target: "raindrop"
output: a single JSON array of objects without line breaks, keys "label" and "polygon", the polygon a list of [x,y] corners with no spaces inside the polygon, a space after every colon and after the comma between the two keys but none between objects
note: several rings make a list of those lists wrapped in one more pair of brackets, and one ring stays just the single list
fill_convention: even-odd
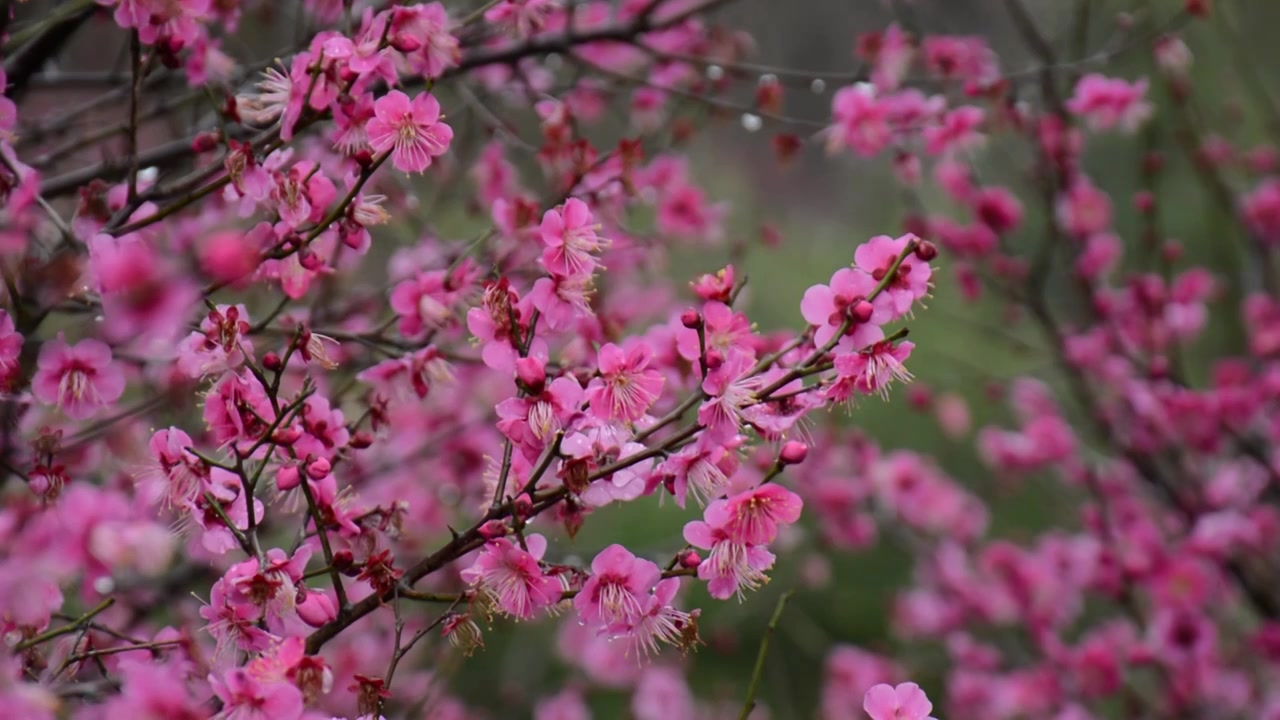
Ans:
[{"label": "raindrop", "polygon": [[115,588],[115,581],[110,577],[103,576],[94,581],[94,589],[97,593],[106,595],[113,592]]},{"label": "raindrop", "polygon": [[759,76],[758,85],[763,86],[772,85],[777,83],[778,79],[776,75],[770,73]]},{"label": "raindrop", "polygon": [[744,113],[741,118],[742,127],[749,132],[755,132],[761,129],[763,123],[760,116],[750,113]]},{"label": "raindrop", "polygon": [[713,81],[718,81],[723,78],[724,74],[723,68],[717,65],[709,65],[706,69],[706,74],[707,78]]},{"label": "raindrop", "polygon": [[826,88],[826,82],[821,78],[816,78],[811,81],[810,87],[811,91],[816,94],[822,94]]}]

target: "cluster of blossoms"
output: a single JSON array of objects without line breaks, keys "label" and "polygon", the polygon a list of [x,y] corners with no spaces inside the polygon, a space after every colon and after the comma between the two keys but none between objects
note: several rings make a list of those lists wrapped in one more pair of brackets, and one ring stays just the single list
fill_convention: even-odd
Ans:
[{"label": "cluster of blossoms", "polygon": [[[696,696],[684,675],[718,609],[747,602],[774,577],[815,587],[832,581],[828,556],[898,543],[912,566],[887,619],[899,643],[929,649],[912,665],[839,639],[826,653],[819,712],[824,719],[929,720],[934,706],[910,677],[937,679],[948,719],[1094,720],[1119,709],[1135,717],[1280,717],[1280,568],[1275,568],[1280,390],[1280,153],[1207,134],[1183,27],[1216,13],[1205,0],[1123,16],[1104,49],[1071,61],[1015,0],[1013,23],[1043,65],[1011,74],[980,36],[923,34],[914,15],[858,39],[849,86],[835,89],[817,144],[866,164],[886,159],[911,204],[901,232],[850,245],[838,270],[790,302],[799,329],[766,333],[753,321],[746,278],[733,265],[690,279],[669,260],[677,249],[717,252],[731,229],[679,150],[708,106],[743,109],[743,129],[786,122],[783,83],[742,60],[752,41],[715,20],[721,0],[498,0],[470,10],[433,3],[302,0],[297,43],[269,65],[231,57],[241,23],[269,19],[274,5],[246,0],[100,0],[69,4],[8,34],[0,80],[0,540],[0,625],[8,648],[0,664],[0,708],[22,719],[326,720],[482,716],[486,704],[529,707],[538,720],[589,719],[594,696],[622,692],[637,720],[765,717],[773,709],[755,699],[769,643],[790,593],[782,593],[743,700]],[[944,267],[950,296],[1003,305],[1011,322],[997,332],[1059,372],[990,383],[1010,414],[976,423],[963,396],[913,384],[908,399],[954,440],[972,439],[980,479],[914,450],[886,448],[839,422],[813,427],[822,410],[889,393],[912,378],[906,323],[932,294]],[[465,699],[448,674],[498,634],[537,621],[556,623],[555,648],[571,680],[551,688],[538,672],[508,697]],[[36,74],[88,20],[129,58],[128,82],[68,112],[26,104]],[[1191,175],[1232,222],[1239,262],[1198,267],[1169,235],[1163,136],[1180,142]],[[1055,497],[1055,526],[1037,535],[1005,533],[988,478]],[[1101,135],[1131,142],[1142,131],[1138,192],[1123,202],[1088,151]],[[1091,67],[1135,49],[1150,53],[1153,78],[1115,78]],[[997,146],[1015,149],[1030,180],[999,184],[986,157]],[[615,520],[625,514],[676,523],[638,543]],[[784,161],[806,144],[786,131],[773,144]],[[105,107],[127,119],[90,130],[83,123]],[[753,103],[734,105],[735,81],[753,79]],[[722,652],[740,638],[717,629],[707,644]],[[1239,328],[1228,349],[1210,329]]]},{"label": "cluster of blossoms", "polygon": [[[282,61],[255,67],[224,52],[240,24],[266,16],[271,4],[190,0],[105,0],[76,4],[12,37],[19,49],[0,109],[0,272],[0,386],[3,390],[0,622],[6,641],[0,704],[25,720],[141,718],[247,720],[475,716],[445,680],[446,665],[483,648],[487,631],[562,614],[559,647],[580,682],[527,698],[539,718],[587,718],[586,687],[629,688],[638,719],[738,712],[691,694],[678,658],[699,646],[700,598],[742,601],[769,581],[780,552],[795,545],[804,503],[792,470],[814,460],[802,421],[815,410],[877,394],[908,378],[904,321],[930,292],[934,245],[913,234],[876,237],[848,251],[847,267],[803,295],[798,332],[762,333],[746,314],[742,279],[730,265],[678,288],[667,252],[690,243],[713,249],[724,236],[725,208],[711,202],[674,146],[690,137],[699,102],[707,62],[735,62],[751,44],[708,16],[717,4],[662,0],[618,4],[504,0],[467,14],[442,5],[304,0],[302,41]],[[58,53],[55,37],[87,19],[123,43],[131,60],[129,89],[92,101],[125,109],[125,122],[88,133],[81,112],[27,110],[29,54]],[[628,503],[683,518],[683,530],[658,551],[584,539],[596,513]],[[867,695],[867,711],[879,719],[929,711],[923,695],[904,686]],[[213,98],[212,113],[155,145],[153,122]],[[632,135],[601,145],[608,105],[632,108]],[[126,139],[126,162],[94,162],[95,141]],[[448,233],[434,228],[440,198],[462,208]],[[193,89],[159,101],[146,90],[177,77]],[[560,70],[544,57],[553,49],[571,49],[573,66]],[[520,114],[541,132],[537,145],[521,137]]]}]

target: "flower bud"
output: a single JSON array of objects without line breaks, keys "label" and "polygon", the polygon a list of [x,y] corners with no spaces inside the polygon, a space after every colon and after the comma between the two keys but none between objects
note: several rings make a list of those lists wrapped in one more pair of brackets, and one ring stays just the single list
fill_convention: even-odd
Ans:
[{"label": "flower bud", "polygon": [[307,475],[313,479],[318,480],[325,478],[330,474],[332,467],[330,462],[324,458],[319,458],[314,460],[307,465]]},{"label": "flower bud", "polygon": [[778,457],[779,464],[784,466],[800,464],[806,459],[809,449],[808,445],[802,442],[793,440],[785,443]]},{"label": "flower bud", "polygon": [[514,499],[512,512],[515,517],[522,519],[530,517],[533,512],[533,503],[528,493],[523,493]]},{"label": "flower bud", "polygon": [[299,262],[304,269],[313,272],[317,272],[324,268],[325,264],[323,258],[318,254],[309,250],[299,251]]},{"label": "flower bud", "polygon": [[299,467],[293,460],[279,468],[276,477],[276,484],[277,488],[281,493],[298,487],[301,481],[301,475]]},{"label": "flower bud", "polygon": [[415,52],[421,48],[421,44],[416,38],[402,33],[398,33],[390,39],[390,45],[399,52],[407,54]]},{"label": "flower bud", "polygon": [[701,315],[698,311],[690,309],[685,311],[681,316],[681,322],[684,327],[690,329],[697,329],[703,325],[703,319]]},{"label": "flower bud", "polygon": [[929,241],[925,240],[920,240],[915,248],[914,253],[917,258],[925,262],[931,261],[937,257],[938,251],[936,245]]},{"label": "flower bud", "polygon": [[707,350],[705,361],[706,365],[709,370],[715,370],[724,364],[724,357],[722,353],[715,349]]},{"label": "flower bud", "polygon": [[209,152],[218,147],[221,138],[221,134],[219,130],[212,130],[199,133],[193,138],[192,145],[192,152],[199,154]]},{"label": "flower bud", "polygon": [[273,352],[269,352],[263,357],[262,364],[265,369],[272,372],[280,372],[283,368],[283,364],[280,356]]},{"label": "flower bud", "polygon": [[362,431],[357,432],[352,435],[348,444],[352,449],[364,449],[370,447],[374,441],[373,435],[367,431]]},{"label": "flower bud", "polygon": [[260,259],[258,250],[244,234],[232,231],[214,233],[199,246],[198,255],[201,268],[206,274],[218,282],[231,283],[245,278],[257,269]]},{"label": "flower bud", "polygon": [[532,357],[519,358],[516,363],[516,374],[518,383],[531,395],[539,395],[545,388],[546,381],[545,364],[541,359]]},{"label": "flower bud", "polygon": [[860,300],[852,306],[850,310],[852,319],[858,323],[866,323],[871,319],[874,309],[873,304],[865,300]]},{"label": "flower bud", "polygon": [[487,540],[491,540],[503,537],[509,533],[509,529],[503,521],[494,519],[485,523],[478,529],[478,533]]},{"label": "flower bud", "polygon": [[347,549],[334,550],[332,564],[334,568],[345,575],[354,576],[359,572],[355,565],[354,555],[351,550]]},{"label": "flower bud", "polygon": [[279,428],[273,432],[271,439],[274,444],[285,446],[290,446],[300,438],[302,433],[297,427],[288,427],[286,428]]},{"label": "flower bud", "polygon": [[691,549],[680,554],[679,559],[680,566],[687,569],[695,568],[699,566],[702,560],[699,554]]}]

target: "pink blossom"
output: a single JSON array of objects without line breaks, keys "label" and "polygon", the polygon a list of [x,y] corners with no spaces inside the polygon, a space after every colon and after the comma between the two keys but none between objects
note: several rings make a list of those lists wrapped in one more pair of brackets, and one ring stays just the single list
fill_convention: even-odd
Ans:
[{"label": "pink blossom", "polygon": [[70,419],[81,420],[91,417],[100,409],[113,405],[123,394],[126,382],[123,371],[113,359],[110,347],[98,340],[86,339],[71,346],[60,336],[42,347],[32,381],[32,393],[41,403],[59,407]]},{"label": "pink blossom", "polygon": [[633,422],[641,418],[659,397],[665,381],[658,371],[649,367],[653,360],[653,351],[646,343],[636,343],[625,351],[613,343],[607,343],[598,350],[598,366],[600,377],[592,380],[586,391],[586,396],[594,413],[599,417]]},{"label": "pink blossom", "polygon": [[775,483],[771,483],[731,496],[727,500],[714,502],[707,507],[705,514],[708,525],[722,528],[727,535],[749,545],[766,545],[775,539],[780,528],[797,522],[804,504],[799,496]]},{"label": "pink blossom", "polygon": [[1264,181],[1256,188],[1241,199],[1240,208],[1242,216],[1259,239],[1269,245],[1280,245],[1280,179],[1271,178]]},{"label": "pink blossom", "polygon": [[885,302],[872,303],[868,298],[876,288],[877,282],[870,274],[855,268],[843,268],[833,273],[829,285],[813,285],[805,293],[799,306],[805,321],[818,328],[813,339],[816,344],[824,346],[834,338],[840,329],[844,327],[844,336],[839,339],[841,344],[858,350],[884,338],[879,326],[891,320],[893,308]]},{"label": "pink blossom", "polygon": [[1094,72],[1081,78],[1077,83],[1073,96],[1067,103],[1067,109],[1077,115],[1084,117],[1092,130],[1103,131],[1118,127],[1128,133],[1132,133],[1152,115],[1153,108],[1144,98],[1147,88],[1147,82],[1144,78],[1131,84],[1121,79],[1106,77]]},{"label": "pink blossom", "polygon": [[258,679],[244,668],[235,668],[223,675],[213,674],[208,679],[215,693],[223,703],[223,710],[216,716],[216,720],[298,720],[303,717],[304,703],[302,693],[290,682],[265,682]]},{"label": "pink blossom", "polygon": [[926,151],[933,156],[961,152],[976,147],[984,141],[978,130],[983,122],[985,114],[981,108],[970,106],[962,106],[946,113],[938,125],[925,128],[922,133],[926,146]]},{"label": "pink blossom", "polygon": [[1107,194],[1094,186],[1087,177],[1080,176],[1059,196],[1056,207],[1058,223],[1064,230],[1077,238],[1085,238],[1091,235],[1109,230],[1112,222],[1112,208],[1110,199]]},{"label": "pink blossom", "polygon": [[863,707],[872,720],[927,720],[933,707],[924,692],[914,683],[906,682],[893,687],[886,684],[878,684],[869,689],[864,700]]},{"label": "pink blossom", "polygon": [[876,97],[871,87],[852,86],[840,89],[834,96],[832,108],[833,124],[827,131],[827,149],[832,152],[846,148],[852,149],[862,156],[868,157],[876,155],[891,142],[891,130],[887,118],[887,109]]},{"label": "pink blossom", "polygon": [[499,538],[488,542],[473,565],[462,572],[463,579],[481,589],[492,597],[502,611],[517,619],[530,619],[537,610],[551,606],[560,601],[562,586],[556,578],[545,575],[539,565],[547,545],[544,536],[532,534],[525,537],[527,551],[505,538]]},{"label": "pink blossom", "polygon": [[657,565],[650,561],[638,558],[621,545],[613,544],[601,551],[591,562],[591,575],[573,601],[580,619],[587,624],[606,625],[617,623],[632,623],[639,618],[645,607],[648,594],[660,578],[661,573]]},{"label": "pink blossom", "polygon": [[657,208],[656,226],[659,232],[665,235],[686,239],[695,239],[711,242],[718,240],[722,235],[722,218],[725,210],[719,205],[709,205],[702,190],[692,185],[687,184],[665,189]]},{"label": "pink blossom", "polygon": [[498,427],[506,436],[536,457],[544,446],[552,441],[556,433],[567,428],[571,419],[578,414],[584,392],[576,377],[564,376],[554,380],[524,397],[507,399],[498,404],[497,409],[499,418]]},{"label": "pink blossom", "polygon": [[[734,354],[745,352],[755,356],[750,346],[751,332],[751,323],[745,315],[734,311],[727,305],[718,301],[706,302],[702,307],[702,317],[706,350],[715,350],[727,358]],[[692,362],[697,362],[703,353],[697,331],[681,325],[677,331],[677,350],[680,356]]]},{"label": "pink blossom", "polygon": [[394,90],[375,101],[373,118],[368,122],[367,129],[370,144],[378,154],[390,153],[393,164],[398,170],[408,173],[420,173],[427,169],[435,158],[446,153],[453,137],[453,129],[442,121],[439,103],[431,93],[419,93],[412,101],[402,92]]},{"label": "pink blossom", "polygon": [[714,502],[705,512],[706,521],[693,521],[686,524],[683,532],[686,542],[695,547],[710,551],[698,566],[697,576],[708,583],[708,592],[714,598],[723,600],[735,596],[741,601],[745,590],[755,590],[769,581],[764,572],[774,567],[775,556],[763,547],[746,543],[735,534],[749,529],[739,524],[733,524],[734,533],[725,525],[712,522],[732,522],[735,518],[724,513]]},{"label": "pink blossom", "polygon": [[877,393],[887,399],[889,386],[894,382],[910,382],[912,376],[904,365],[915,345],[909,341],[898,342],[880,341],[860,351],[838,355],[835,360],[835,368],[839,379],[835,385],[827,391],[827,397],[833,400],[843,400],[848,398],[850,389],[865,394]]},{"label": "pink blossom", "polygon": [[546,247],[542,255],[542,263],[553,274],[568,276],[591,275],[597,264],[596,254],[607,242],[596,234],[600,226],[594,223],[591,211],[585,203],[576,198],[569,198],[562,207],[549,210],[544,214],[540,229],[541,238]]},{"label": "pink blossom", "polygon": [[702,505],[723,495],[727,488],[730,476],[736,471],[737,463],[730,448],[704,434],[694,443],[686,446],[663,461],[654,474],[659,478],[670,478],[670,489],[678,506],[683,507],[690,492],[697,502]]},{"label": "pink blossom", "polygon": [[[931,270],[929,265],[914,253],[909,253],[897,266],[895,274],[889,278],[882,294],[874,300],[876,305],[887,305],[895,319],[909,313],[913,304],[928,295],[930,287]],[[877,236],[858,246],[855,255],[856,266],[871,277],[876,283],[883,282],[910,243],[919,242],[919,238],[910,233],[896,238]],[[876,322],[874,314],[871,322]]]}]

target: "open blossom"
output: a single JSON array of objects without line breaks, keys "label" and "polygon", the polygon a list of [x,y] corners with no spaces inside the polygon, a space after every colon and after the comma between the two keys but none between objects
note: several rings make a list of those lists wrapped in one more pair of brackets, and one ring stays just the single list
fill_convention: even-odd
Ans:
[{"label": "open blossom", "polygon": [[867,348],[855,352],[838,355],[835,360],[835,369],[839,378],[837,382],[827,393],[828,398],[834,400],[847,400],[851,389],[863,394],[877,393],[886,398],[888,389],[894,381],[909,382],[912,376],[904,365],[915,345],[908,340],[896,344],[890,341],[880,341]]},{"label": "open blossom", "polygon": [[598,355],[600,377],[592,380],[586,391],[586,396],[594,413],[601,417],[633,422],[644,415],[660,395],[665,381],[660,372],[649,367],[653,357],[653,350],[646,344],[639,342],[626,351],[614,344],[608,343],[600,347]]},{"label": "open blossom", "polygon": [[1085,118],[1091,128],[1096,131],[1108,130],[1117,127],[1131,134],[1149,118],[1153,111],[1151,104],[1145,100],[1147,81],[1143,79],[1130,83],[1118,78],[1109,78],[1093,72],[1081,78],[1076,85],[1074,95],[1067,103],[1068,110]]},{"label": "open blossom", "polygon": [[439,103],[431,93],[423,92],[411,100],[405,93],[394,90],[375,101],[373,118],[368,122],[367,129],[370,144],[378,154],[390,153],[394,168],[407,173],[420,173],[427,169],[434,159],[447,151],[453,137],[453,129],[442,121]]},{"label": "open blossom", "polygon": [[928,295],[930,289],[931,267],[911,251],[902,256],[910,244],[920,242],[912,233],[895,238],[876,236],[859,246],[855,252],[855,264],[877,283],[885,282],[883,293],[875,299],[874,303],[888,305],[895,320],[910,312],[912,305]]},{"label": "open blossom", "polygon": [[562,588],[560,581],[544,574],[539,563],[547,548],[545,537],[533,533],[525,538],[527,551],[504,537],[489,541],[472,566],[462,572],[462,578],[490,595],[502,611],[518,619],[530,619],[537,610],[554,605],[560,600]]},{"label": "open blossom", "polygon": [[646,605],[646,597],[661,577],[661,572],[655,563],[637,557],[621,545],[614,544],[601,551],[591,562],[591,576],[574,599],[574,605],[581,620],[587,624],[608,625],[614,623],[630,623],[639,619]]},{"label": "open blossom", "polygon": [[907,682],[892,686],[885,684],[878,684],[868,690],[865,697],[863,707],[872,720],[931,720],[930,715],[933,706],[923,691],[914,683]]},{"label": "open blossom", "polygon": [[730,476],[737,470],[737,460],[732,451],[732,444],[721,443],[704,434],[696,442],[686,446],[666,459],[657,469],[654,476],[671,479],[670,490],[679,506],[684,508],[688,494],[692,494],[697,502],[702,505],[723,495],[728,485]]},{"label": "open blossom", "polygon": [[559,208],[553,208],[545,213],[539,230],[542,241],[546,247],[542,255],[542,263],[552,273],[565,276],[590,275],[597,266],[596,254],[607,242],[596,234],[600,226],[595,223],[588,205],[577,198],[570,198]]},{"label": "open blossom", "polygon": [[683,532],[686,542],[695,547],[710,551],[698,566],[697,576],[708,583],[708,592],[714,598],[723,600],[736,596],[742,601],[745,590],[755,590],[768,582],[765,572],[774,566],[775,556],[762,546],[748,543],[742,533],[753,530],[748,526],[734,522],[736,517],[725,513],[723,507],[712,504],[704,515],[705,521],[693,521],[686,524]]},{"label": "open blossom", "polygon": [[727,534],[751,545],[766,545],[775,539],[780,528],[798,522],[804,503],[798,495],[775,483],[770,483],[732,496],[725,500],[717,501],[706,507],[705,515],[708,525],[723,528]]},{"label": "open blossom", "polygon": [[216,694],[223,704],[223,708],[214,720],[300,720],[304,711],[304,700],[301,691],[292,683],[285,680],[265,681],[243,668],[235,668],[220,677],[215,673],[208,678]]},{"label": "open blossom", "polygon": [[877,287],[877,281],[868,273],[856,268],[842,268],[832,275],[829,285],[813,285],[805,292],[800,305],[801,313],[806,321],[817,328],[814,338],[816,345],[827,345],[843,327],[844,334],[839,343],[859,349],[884,338],[880,326],[892,318],[893,307],[884,301],[874,303],[868,299]]},{"label": "open blossom", "polygon": [[876,96],[874,88],[869,85],[856,85],[840,89],[835,95],[832,106],[833,124],[827,131],[827,149],[833,151],[849,148],[866,157],[874,156],[887,147],[893,136],[888,120],[888,108]]},{"label": "open blossom", "polygon": [[59,407],[70,419],[81,420],[91,417],[100,409],[114,404],[123,394],[126,383],[123,371],[113,359],[110,347],[98,340],[87,339],[70,346],[60,337],[43,345],[37,364],[37,369],[32,381],[32,391],[37,400],[45,404]]}]

